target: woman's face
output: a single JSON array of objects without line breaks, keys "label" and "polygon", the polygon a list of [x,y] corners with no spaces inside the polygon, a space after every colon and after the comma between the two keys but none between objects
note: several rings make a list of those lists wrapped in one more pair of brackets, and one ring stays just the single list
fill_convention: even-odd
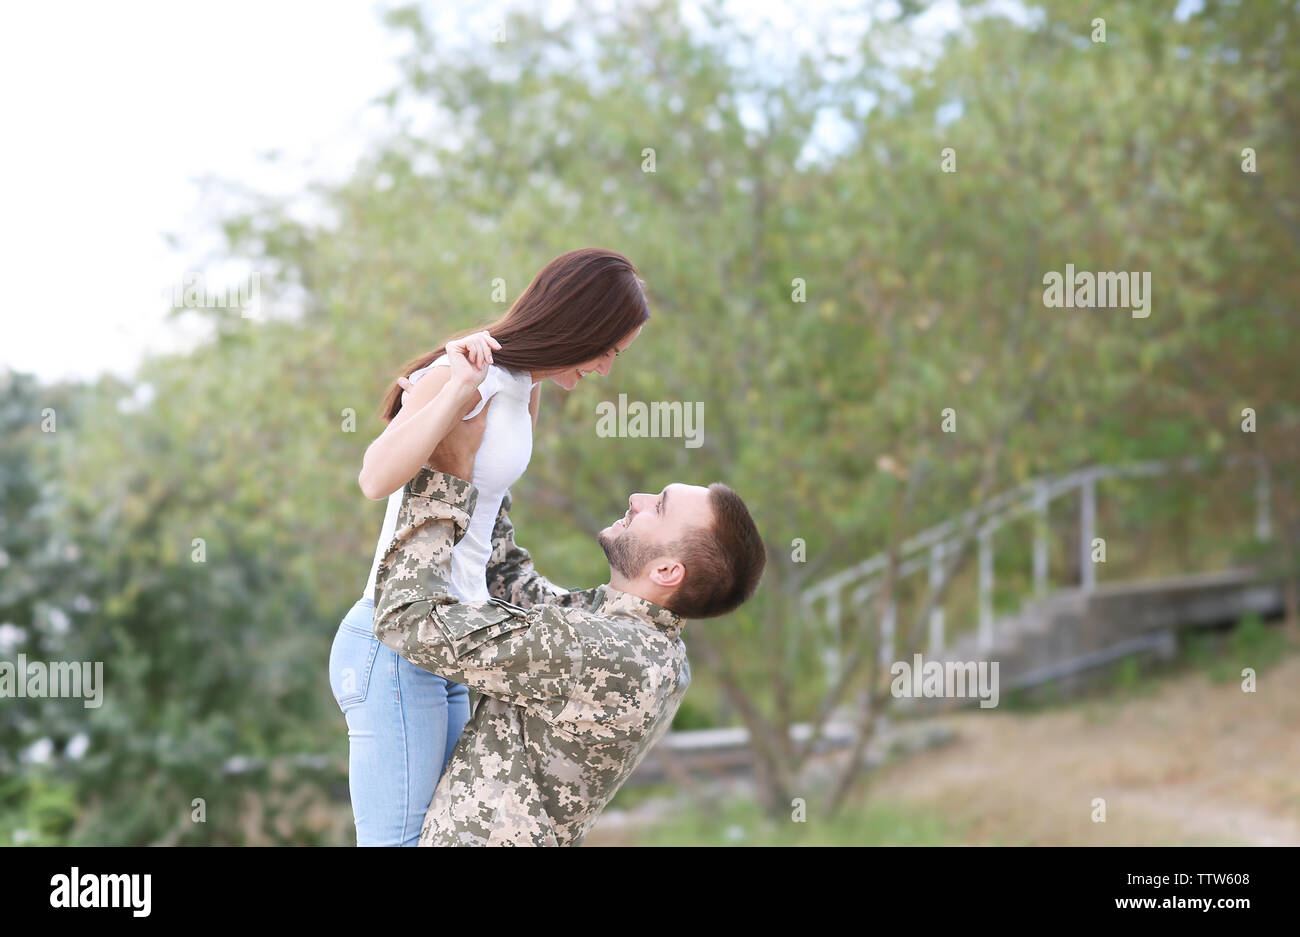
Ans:
[{"label": "woman's face", "polygon": [[615,357],[633,343],[643,327],[639,326],[618,342],[616,346],[600,356],[574,366],[569,367],[548,375],[551,380],[566,390],[573,390],[585,375],[593,372],[605,376],[610,373]]}]

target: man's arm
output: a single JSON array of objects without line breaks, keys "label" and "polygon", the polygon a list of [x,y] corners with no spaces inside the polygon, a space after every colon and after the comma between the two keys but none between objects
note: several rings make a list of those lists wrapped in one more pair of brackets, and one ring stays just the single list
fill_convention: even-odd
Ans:
[{"label": "man's arm", "polygon": [[567,594],[568,590],[554,584],[536,571],[530,553],[515,542],[513,525],[508,514],[512,504],[510,492],[506,491],[496,519],[492,536],[493,549],[487,564],[486,577],[488,591],[493,596],[526,608],[552,601]]},{"label": "man's arm", "polygon": [[569,699],[583,668],[582,639],[569,622],[572,612],[541,606],[529,612],[497,599],[480,602],[459,603],[449,592],[452,545],[465,533],[478,491],[462,479],[425,468],[407,485],[395,534],[378,570],[374,633],[380,641],[416,665],[491,696],[520,704]]}]

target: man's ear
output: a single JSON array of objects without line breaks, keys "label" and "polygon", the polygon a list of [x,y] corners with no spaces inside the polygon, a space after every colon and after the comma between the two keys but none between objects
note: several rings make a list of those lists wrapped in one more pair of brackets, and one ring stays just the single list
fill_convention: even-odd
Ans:
[{"label": "man's ear", "polygon": [[685,569],[683,564],[675,558],[667,556],[661,556],[652,561],[648,575],[651,582],[659,586],[667,588],[678,588],[684,579]]}]

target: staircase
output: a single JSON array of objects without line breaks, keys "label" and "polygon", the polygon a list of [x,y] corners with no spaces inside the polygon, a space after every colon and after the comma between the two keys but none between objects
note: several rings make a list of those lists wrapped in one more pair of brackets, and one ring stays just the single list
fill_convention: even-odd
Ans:
[{"label": "staircase", "polygon": [[[980,507],[907,540],[898,551],[898,580],[926,571],[931,592],[941,590],[953,571],[951,560],[973,537],[978,551],[978,625],[975,631],[947,641],[943,605],[936,600],[929,620],[924,659],[952,663],[996,661],[1002,692],[1054,682],[1067,691],[1080,685],[1086,673],[1122,657],[1145,652],[1167,657],[1176,651],[1178,629],[1230,623],[1249,611],[1271,615],[1282,608],[1281,586],[1260,581],[1254,570],[1240,569],[1098,586],[1091,554],[1095,532],[1098,483],[1111,478],[1150,477],[1203,470],[1200,459],[1091,467],[1054,477],[1036,479],[993,498]],[[880,660],[886,671],[895,658],[895,607],[886,600],[881,621],[874,621],[877,594],[884,586],[889,557],[882,553],[818,582],[803,592],[805,612],[832,632],[845,614],[876,627]],[[1036,516],[1033,550],[1033,589],[1016,614],[996,617],[992,609],[995,533],[1009,521],[1029,513]],[[1079,494],[1078,584],[1052,591],[1048,583],[1048,503],[1074,491]],[[1271,539],[1268,473],[1263,462],[1256,462],[1255,537],[1262,542]],[[827,640],[823,658],[833,680],[840,663],[834,640]],[[899,699],[904,709],[971,700]]]}]

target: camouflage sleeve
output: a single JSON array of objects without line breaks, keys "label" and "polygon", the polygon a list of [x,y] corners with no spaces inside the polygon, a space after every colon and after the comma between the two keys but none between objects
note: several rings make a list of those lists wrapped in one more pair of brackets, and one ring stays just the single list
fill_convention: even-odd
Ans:
[{"label": "camouflage sleeve", "polygon": [[536,571],[530,553],[515,542],[513,525],[508,514],[512,504],[511,494],[508,490],[504,496],[496,520],[492,536],[493,549],[488,561],[486,575],[488,592],[493,596],[525,608],[553,601],[570,591],[554,584]]},{"label": "camouflage sleeve", "polygon": [[569,620],[575,612],[542,606],[532,612],[496,598],[483,602],[460,603],[449,592],[452,545],[465,533],[478,491],[461,479],[423,469],[406,487],[394,537],[378,569],[374,631],[377,639],[416,665],[491,696],[520,704],[568,699],[583,666],[582,638]]}]

